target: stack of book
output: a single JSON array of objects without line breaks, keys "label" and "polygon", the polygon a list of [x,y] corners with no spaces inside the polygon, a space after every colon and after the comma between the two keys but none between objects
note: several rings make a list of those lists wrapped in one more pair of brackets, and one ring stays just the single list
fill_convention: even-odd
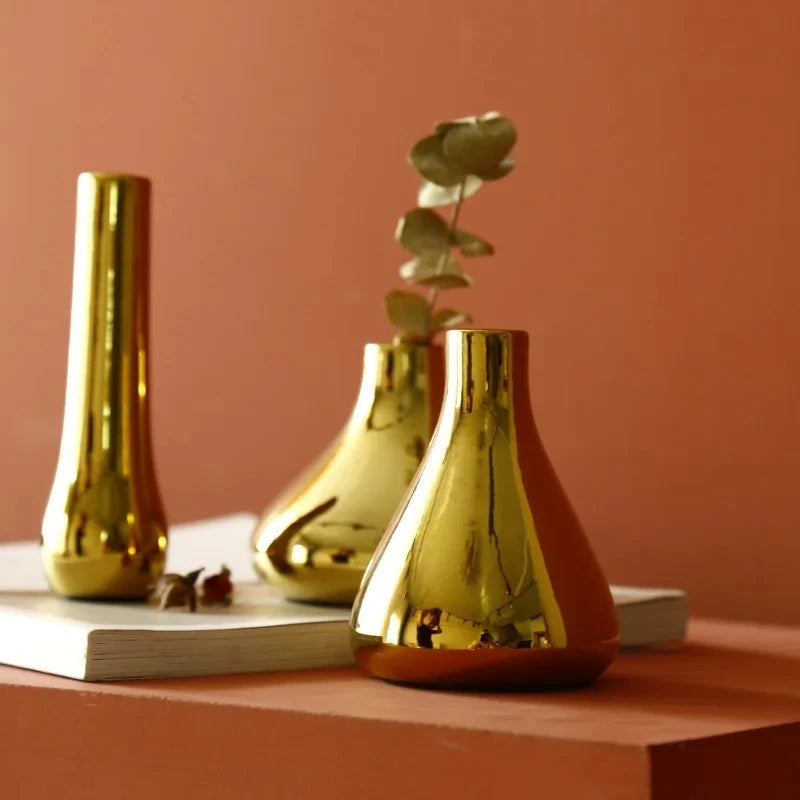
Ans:
[{"label": "stack of book", "polygon": [[[169,572],[186,573],[203,565],[215,571],[224,562],[231,570],[235,587],[234,602],[228,607],[201,607],[195,614],[179,608],[162,611],[151,604],[68,600],[50,594],[44,581],[36,542],[0,545],[0,663],[47,672],[83,680],[113,680],[333,667],[353,664],[348,629],[349,610],[287,602],[259,582],[250,562],[249,538],[256,521],[255,515],[244,513],[176,526],[170,530]],[[623,648],[675,646],[685,637],[688,614],[687,595],[680,590],[612,586]]]}]

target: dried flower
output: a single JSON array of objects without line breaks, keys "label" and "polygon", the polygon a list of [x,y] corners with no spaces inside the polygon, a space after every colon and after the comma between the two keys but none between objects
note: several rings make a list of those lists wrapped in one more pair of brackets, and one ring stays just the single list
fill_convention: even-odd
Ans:
[{"label": "dried flower", "polygon": [[222,565],[220,572],[210,576],[203,581],[202,588],[202,603],[208,605],[218,604],[228,606],[232,603],[233,584],[230,579],[231,571],[224,565]]},{"label": "dried flower", "polygon": [[152,594],[157,599],[162,610],[172,607],[180,607],[188,605],[191,612],[196,611],[197,605],[196,581],[204,568],[200,568],[185,575],[170,573],[163,575],[158,581]]}]

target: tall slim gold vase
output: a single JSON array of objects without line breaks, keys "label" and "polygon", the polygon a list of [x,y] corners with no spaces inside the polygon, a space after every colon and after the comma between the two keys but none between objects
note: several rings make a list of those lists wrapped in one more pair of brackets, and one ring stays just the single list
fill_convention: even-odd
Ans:
[{"label": "tall slim gold vase", "polygon": [[163,570],[167,541],[166,522],[154,471],[149,421],[148,344],[149,219],[150,184],[147,179],[124,174],[82,173],[78,179],[74,271],[65,410],[58,463],[42,527],[41,553],[46,575],[54,591],[65,596],[91,598],[123,598],[144,597]]},{"label": "tall slim gold vase", "polygon": [[481,330],[456,330],[446,333],[446,389],[441,415],[424,461],[370,563],[352,613],[351,626],[358,661],[370,674],[393,681],[422,685],[460,687],[547,687],[576,685],[596,679],[610,663],[618,646],[617,620],[610,591],[575,514],[555,474],[535,428],[528,390],[528,341],[525,333]]},{"label": "tall slim gold vase", "polygon": [[254,565],[260,576],[290,599],[349,605],[354,601],[362,576],[377,544],[418,467],[427,446],[440,405],[442,386],[442,355],[439,346],[370,343],[365,346],[362,379],[355,407],[343,430],[315,462],[290,485],[263,513],[252,539]]}]

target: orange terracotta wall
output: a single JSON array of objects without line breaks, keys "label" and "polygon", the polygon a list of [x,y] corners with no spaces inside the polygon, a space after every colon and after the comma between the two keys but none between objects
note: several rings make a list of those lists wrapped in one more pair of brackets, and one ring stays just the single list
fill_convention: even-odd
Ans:
[{"label": "orange terracotta wall", "polygon": [[800,623],[798,500],[800,479],[798,322],[800,306],[800,4],[790,0],[723,2],[695,0],[535,0],[277,1],[5,0],[0,11],[0,443],[0,538],[35,538],[56,459],[64,389],[76,174],[88,168],[146,173],[154,180],[153,289],[155,453],[170,517],[177,521],[263,505],[336,431],[354,398],[362,342],[389,336],[380,301],[404,256],[391,238],[396,218],[412,204],[417,180],[405,161],[407,146],[439,119],[498,108],[519,123],[518,172],[469,201],[462,223],[497,244],[497,257],[474,267],[477,287],[458,298],[482,326],[525,328],[532,332],[535,409],[544,440],[612,581],[685,585],[700,614]]}]

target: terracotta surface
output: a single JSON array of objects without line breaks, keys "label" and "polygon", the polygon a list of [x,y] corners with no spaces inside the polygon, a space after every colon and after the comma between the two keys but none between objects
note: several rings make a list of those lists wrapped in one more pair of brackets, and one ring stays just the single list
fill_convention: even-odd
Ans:
[{"label": "terracotta surface", "polygon": [[499,108],[519,122],[518,173],[467,202],[462,224],[498,244],[494,263],[475,264],[476,289],[456,298],[482,326],[525,328],[532,333],[534,403],[542,438],[612,581],[683,585],[701,614],[800,623],[796,574],[800,551],[797,529],[800,269],[800,114],[798,103],[800,4],[790,1],[721,3],[705,0],[502,2],[408,0],[401,4],[314,0],[302,4],[197,0],[191,3],[4,0],[0,14],[0,421],[1,539],[35,538],[55,465],[65,376],[76,174],[85,168],[143,172],[154,179],[153,395],[156,460],[171,521],[261,506],[332,436],[354,400],[363,341],[388,337],[379,299],[404,257],[391,238],[396,218],[412,203],[416,180],[403,160],[408,144],[438,118]]},{"label": "terracotta surface", "polygon": [[[58,784],[62,800],[82,797],[89,763],[94,793],[129,799],[150,784],[165,796],[174,788],[196,797],[235,796],[261,785],[274,797],[293,797],[301,788],[307,796],[354,797],[477,797],[502,783],[506,790],[524,792],[535,776],[536,789],[560,798],[674,798],[743,797],[796,798],[800,783],[800,629],[694,621],[685,652],[623,654],[595,687],[579,691],[530,694],[482,694],[435,692],[398,687],[364,677],[353,669],[90,685],[11,668],[0,668],[0,695],[5,723],[0,734],[4,786],[17,798],[48,796]],[[135,729],[147,735],[130,737]]]}]

